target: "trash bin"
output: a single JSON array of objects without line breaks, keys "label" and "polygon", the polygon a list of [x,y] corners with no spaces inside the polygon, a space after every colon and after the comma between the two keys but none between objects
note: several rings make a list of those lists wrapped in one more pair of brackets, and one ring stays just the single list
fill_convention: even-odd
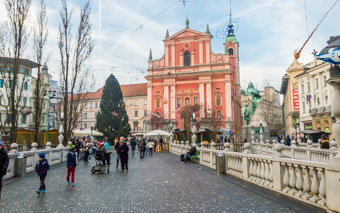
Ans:
[{"label": "trash bin", "polygon": [[216,152],[216,173],[217,175],[221,175],[221,174],[225,173],[225,165],[224,154],[222,152],[218,152],[217,154]]},{"label": "trash bin", "polygon": [[26,161],[27,155],[25,154],[19,154],[17,157],[17,167],[16,176],[20,177],[24,177],[26,173]]}]

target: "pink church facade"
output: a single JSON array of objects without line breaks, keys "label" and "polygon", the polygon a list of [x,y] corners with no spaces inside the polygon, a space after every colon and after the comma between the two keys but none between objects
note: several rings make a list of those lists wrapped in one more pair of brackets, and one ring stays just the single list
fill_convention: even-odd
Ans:
[{"label": "pink church facade", "polygon": [[212,51],[211,45],[212,35],[210,34],[208,25],[205,33],[190,29],[187,20],[187,27],[173,35],[169,36],[168,31],[164,41],[164,55],[159,59],[153,60],[151,50],[148,63],[147,88],[147,110],[152,115],[159,115],[164,119],[164,123],[169,124],[171,129],[184,129],[184,122],[180,114],[186,105],[199,105],[200,109],[196,114],[196,120],[201,123],[201,128],[209,128],[209,125],[203,125],[203,121],[208,121],[214,117],[222,121],[219,129],[227,131],[232,128],[237,131],[241,131],[242,122],[241,115],[240,97],[239,54],[238,49],[239,45],[233,33],[229,33],[226,39],[225,48],[225,53],[217,54]]}]

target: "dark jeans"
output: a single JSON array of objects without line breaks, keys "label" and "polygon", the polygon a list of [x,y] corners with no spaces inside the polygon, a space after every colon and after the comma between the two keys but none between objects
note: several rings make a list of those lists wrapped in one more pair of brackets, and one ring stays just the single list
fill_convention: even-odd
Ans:
[{"label": "dark jeans", "polygon": [[135,152],[135,148],[132,148],[132,156],[134,156]]},{"label": "dark jeans", "polygon": [[116,164],[116,168],[118,168],[120,156],[117,152]]},{"label": "dark jeans", "polygon": [[140,158],[143,158],[145,154],[145,149],[141,149],[140,152]]},{"label": "dark jeans", "polygon": [[128,154],[126,153],[127,154],[121,154],[120,156],[121,164],[121,168],[124,172],[124,170],[128,170]]},{"label": "dark jeans", "polygon": [[45,174],[44,176],[40,176],[40,185],[39,190],[46,190],[45,183],[44,184],[46,176]]},{"label": "dark jeans", "polygon": [[84,162],[88,162],[89,155],[89,151],[86,151],[84,157]]},{"label": "dark jeans", "polygon": [[149,148],[149,156],[153,156],[153,148]]},{"label": "dark jeans", "polygon": [[0,173],[0,199],[1,197],[2,184],[3,176],[4,176],[1,172],[3,171],[0,171],[1,175]]}]

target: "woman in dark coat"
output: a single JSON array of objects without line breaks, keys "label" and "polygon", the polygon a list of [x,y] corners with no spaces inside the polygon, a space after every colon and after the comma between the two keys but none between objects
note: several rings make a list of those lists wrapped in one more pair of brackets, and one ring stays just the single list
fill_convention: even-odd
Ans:
[{"label": "woman in dark coat", "polygon": [[124,171],[128,172],[128,156],[129,148],[126,143],[121,140],[120,143],[119,151],[118,151],[120,158],[121,162],[121,166],[123,172]]},{"label": "woman in dark coat", "polygon": [[0,200],[1,198],[2,181],[3,177],[4,176],[6,175],[9,162],[9,160],[7,152],[5,150],[3,142],[0,141]]}]

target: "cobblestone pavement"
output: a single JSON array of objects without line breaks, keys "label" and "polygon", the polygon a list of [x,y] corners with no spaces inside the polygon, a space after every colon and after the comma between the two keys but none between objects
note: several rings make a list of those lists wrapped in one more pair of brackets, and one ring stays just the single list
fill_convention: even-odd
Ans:
[{"label": "cobblestone pavement", "polygon": [[[146,157],[145,159],[129,158],[129,173],[123,173],[112,165],[110,174],[100,174],[92,175],[89,170],[94,163],[93,158],[89,165],[85,165],[81,162],[76,171],[76,186],[72,188],[66,185],[65,177],[66,173],[65,164],[54,167],[49,171],[46,181],[47,192],[44,196],[38,197],[36,191],[39,185],[39,179],[35,174],[31,173],[23,179],[14,179],[6,181],[3,190],[0,212],[30,212],[34,213],[47,212],[104,212],[196,212],[286,212],[325,212],[320,209],[297,201],[282,195],[229,176],[216,176],[212,170],[197,164],[180,162],[179,157],[168,153],[155,153],[153,157]],[[113,154],[113,163],[117,155]]]}]

